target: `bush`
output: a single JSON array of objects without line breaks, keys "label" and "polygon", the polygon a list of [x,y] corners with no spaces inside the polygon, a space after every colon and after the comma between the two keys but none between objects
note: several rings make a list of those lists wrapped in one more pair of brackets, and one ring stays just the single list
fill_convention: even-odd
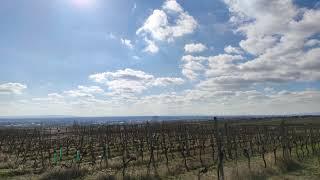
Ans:
[{"label": "bush", "polygon": [[287,160],[282,158],[277,161],[277,167],[278,167],[280,171],[285,172],[294,171],[302,168],[302,166],[296,161],[291,159],[287,159]]},{"label": "bush", "polygon": [[81,168],[74,167],[70,168],[66,168],[68,169],[63,168],[59,168],[53,169],[48,172],[44,173],[40,178],[40,180],[64,180],[75,179],[84,176],[88,171],[87,169]]},{"label": "bush", "polygon": [[99,174],[96,179],[97,180],[116,180],[117,178],[113,175],[103,174]]}]

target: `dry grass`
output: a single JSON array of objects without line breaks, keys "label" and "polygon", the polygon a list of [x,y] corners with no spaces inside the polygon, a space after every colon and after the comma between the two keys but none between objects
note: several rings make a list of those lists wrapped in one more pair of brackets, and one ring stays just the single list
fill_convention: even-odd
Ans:
[{"label": "dry grass", "polygon": [[111,175],[103,173],[99,173],[96,178],[96,180],[116,180],[117,178],[113,175]]},{"label": "dry grass", "polygon": [[66,180],[73,179],[85,176],[88,172],[88,169],[82,168],[73,167],[71,168],[66,169],[62,168],[55,168],[44,173],[39,179],[42,180]]},{"label": "dry grass", "polygon": [[251,169],[250,170],[245,162],[242,162],[237,165],[239,166],[235,166],[226,170],[227,178],[227,179],[234,180],[263,180],[268,179],[273,176],[277,176],[285,174],[289,172],[296,171],[297,171],[303,168],[302,164],[299,162],[293,159],[283,159],[282,157],[278,158],[276,163],[275,165],[274,160],[272,154],[267,154],[266,156],[267,168],[264,167],[262,162],[258,160],[257,160],[251,165]]},{"label": "dry grass", "polygon": [[[182,156],[181,158],[177,152],[175,159],[170,159],[169,168],[166,167],[164,159],[158,159],[157,166],[157,176],[152,167],[149,176],[147,173],[147,164],[148,158],[147,154],[144,161],[138,160],[130,163],[126,171],[126,175],[123,179],[121,171],[121,161],[120,157],[116,157],[109,161],[109,169],[103,166],[100,168],[91,165],[87,163],[82,163],[80,169],[75,167],[65,168],[56,167],[40,175],[35,174],[43,180],[68,179],[79,179],[102,180],[125,179],[131,180],[146,179],[180,179],[189,180],[198,179],[200,170],[203,169],[199,161],[197,156],[188,158],[188,165],[190,170],[188,173],[184,166]],[[291,173],[290,175],[294,177],[294,173],[303,169],[302,163],[294,160],[285,160],[278,157],[276,165],[274,162],[273,154],[271,153],[266,155],[267,164],[267,168],[264,168],[262,159],[258,156],[252,158],[251,169],[249,169],[246,159],[239,159],[236,167],[234,161],[225,161],[225,179],[230,180],[259,180],[270,179],[270,177],[281,177]],[[203,156],[204,165],[209,168],[206,173],[201,174],[201,180],[212,179],[216,179],[216,167],[212,165],[211,152],[207,151]],[[5,173],[6,177],[19,178],[31,172],[16,172],[10,171]],[[2,162],[0,165],[0,169],[11,169],[9,164]],[[316,157],[314,158],[317,163]],[[314,172],[313,168],[311,171]]]},{"label": "dry grass", "polygon": [[263,180],[267,179],[267,177],[276,173],[274,169],[272,168],[265,168],[261,166],[254,166],[253,168],[249,169],[248,167],[244,166],[238,166],[240,167],[235,167],[231,169],[231,172],[227,173],[227,175],[226,179],[231,180]]},{"label": "dry grass", "polygon": [[282,158],[278,160],[276,165],[280,171],[284,173],[287,172],[294,171],[298,170],[302,168],[302,166],[298,161],[291,159],[289,159],[287,160]]}]

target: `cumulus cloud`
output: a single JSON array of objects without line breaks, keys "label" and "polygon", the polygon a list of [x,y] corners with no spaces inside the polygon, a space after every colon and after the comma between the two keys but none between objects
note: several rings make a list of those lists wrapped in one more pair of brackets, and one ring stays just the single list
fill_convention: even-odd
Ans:
[{"label": "cumulus cloud", "polygon": [[142,27],[138,29],[136,33],[139,34],[146,33],[150,33],[153,38],[159,40],[164,40],[169,37],[170,33],[171,33],[169,29],[168,28],[168,18],[166,13],[162,10],[155,9],[153,12],[147,19]]},{"label": "cumulus cloud", "polygon": [[[217,90],[196,88],[182,91],[183,92],[163,92],[159,94],[152,94],[134,98],[130,97],[121,99],[117,96],[107,100],[91,98],[75,98],[71,100],[58,100],[62,96],[58,94],[47,95],[56,100],[44,101],[45,105],[38,101],[21,103],[17,106],[24,110],[28,110],[28,107],[36,107],[37,112],[43,112],[49,108],[53,108],[58,112],[66,112],[78,115],[122,115],[126,114],[131,115],[160,114],[217,114],[221,115],[226,114],[232,114],[236,115],[243,114],[294,114],[298,112],[304,113],[317,112],[320,99],[320,91],[316,90],[308,89],[300,91],[293,91],[268,89],[263,91],[253,90]],[[0,111],[7,110],[2,108]]]},{"label": "cumulus cloud", "polygon": [[[245,114],[294,114],[298,112],[302,112],[306,113],[311,112],[318,112],[317,108],[311,106],[316,106],[320,100],[320,91],[316,90],[290,91],[277,91],[279,92],[274,91],[267,93],[263,91],[251,90],[217,90],[195,89],[188,90],[178,93],[165,93],[145,96],[136,100],[134,103],[137,107],[145,106],[145,110],[160,112],[168,112],[172,113],[177,112],[192,113],[196,112],[200,114],[206,114],[210,113],[219,114],[236,114],[234,115]],[[290,106],[287,106],[289,102]]]},{"label": "cumulus cloud", "polygon": [[[106,96],[105,95],[105,91],[101,88],[98,86],[83,86],[79,85],[77,88],[70,90],[64,91],[60,93],[51,93],[49,94],[45,97],[38,97],[32,98],[30,102],[26,102],[32,104],[35,106],[39,106],[39,108],[44,107],[48,108],[52,110],[57,108],[60,109],[57,113],[62,112],[62,108],[64,110],[70,110],[74,108],[83,108],[90,109],[91,112],[93,107],[94,108],[98,108],[94,105],[97,105],[104,100],[99,98]],[[98,97],[99,99],[96,98]]]},{"label": "cumulus cloud", "polygon": [[207,57],[199,56],[186,55],[184,56],[183,56],[181,60],[182,60],[183,64],[182,65],[182,74],[188,78],[188,79],[192,80],[196,80],[199,75],[205,68],[205,67],[203,64],[204,61],[208,59]]},{"label": "cumulus cloud", "polygon": [[316,39],[312,39],[308,40],[305,44],[305,46],[309,47],[318,46],[320,45],[320,40]]},{"label": "cumulus cloud", "polygon": [[133,46],[131,42],[131,40],[123,38],[120,39],[122,44],[131,49],[133,48]]},{"label": "cumulus cloud", "polygon": [[203,70],[204,69],[205,69],[203,65],[199,62],[194,61],[190,61],[183,64],[182,69],[182,74],[188,78],[188,79],[192,80],[196,80],[199,75],[199,73],[198,72]]},{"label": "cumulus cloud", "polygon": [[58,93],[50,93],[46,96],[48,97],[42,97],[34,98],[30,99],[35,102],[41,102],[54,103],[56,104],[65,102],[64,101],[64,96]]},{"label": "cumulus cloud", "polygon": [[156,9],[153,12],[147,19],[143,26],[137,30],[137,34],[150,34],[153,39],[158,40],[166,40],[171,41],[178,37],[184,36],[184,35],[192,33],[196,29],[197,25],[197,23],[195,19],[186,12],[179,14],[175,24],[171,25],[169,22],[168,17],[165,11]]},{"label": "cumulus cloud", "polygon": [[[183,8],[174,0],[166,0],[160,9],[155,9],[152,13],[146,20],[142,26],[136,32],[136,34],[152,40],[152,45],[151,47],[147,40],[148,46],[146,49],[150,49],[155,46],[154,41],[172,41],[176,38],[181,37],[185,35],[193,33],[198,25],[197,21],[187,12],[183,10]],[[158,51],[153,50],[154,53]]]},{"label": "cumulus cloud", "polygon": [[158,86],[178,85],[183,84],[184,80],[180,78],[170,77],[154,77],[153,75],[140,71],[127,68],[123,70],[118,70],[114,72],[106,72],[94,74],[89,76],[89,78],[96,82],[103,84],[104,84],[108,87],[111,92],[114,92],[120,94],[129,94],[140,93],[145,90],[151,87]]},{"label": "cumulus cloud", "polygon": [[230,45],[229,45],[225,47],[224,50],[226,53],[231,54],[242,54],[243,53],[241,49],[237,47],[234,47]]},{"label": "cumulus cloud", "polygon": [[243,59],[243,56],[239,55],[234,55],[224,54],[220,54],[215,56],[210,56],[209,59],[209,61],[212,67],[212,64],[223,64],[233,62],[236,60],[240,60]]},{"label": "cumulus cloud", "polygon": [[186,55],[182,57],[182,61],[186,62],[191,61],[203,61],[208,59],[209,58],[202,56],[198,56]]},{"label": "cumulus cloud", "polygon": [[189,44],[186,44],[184,47],[185,52],[190,53],[202,52],[203,51],[207,49],[207,47],[201,43],[193,43]]},{"label": "cumulus cloud", "polygon": [[205,72],[206,77],[215,76],[222,76],[226,74],[230,74],[235,70],[237,70],[237,66],[234,63],[235,61],[244,59],[244,57],[240,55],[220,54],[219,55],[206,57],[202,56],[198,56],[186,55],[182,57],[182,74],[186,76],[188,79],[195,80],[199,75],[204,73]]},{"label": "cumulus cloud", "polygon": [[240,42],[240,46],[247,51],[252,54],[257,55],[264,53],[266,49],[271,47],[277,43],[278,36],[288,31],[289,25],[295,17],[299,14],[299,10],[293,4],[290,0],[279,1],[277,0],[266,0],[249,2],[238,0],[225,0],[225,2],[228,6],[231,13],[230,21],[237,26],[237,31],[242,33],[247,37]]},{"label": "cumulus cloud", "polygon": [[295,82],[317,81],[320,80],[319,63],[320,51],[318,45],[318,40],[316,35],[320,32],[320,27],[318,23],[320,20],[320,9],[309,9],[296,7],[291,0],[280,1],[270,0],[255,1],[248,3],[246,1],[234,0],[225,0],[231,14],[230,21],[235,28],[235,32],[244,35],[243,39],[239,41],[239,46],[245,51],[253,55],[253,58],[243,57],[241,49],[230,46],[226,46],[224,50],[227,54],[223,54],[207,57],[208,65],[204,70],[206,78],[200,82],[198,86],[214,89],[222,89],[253,88],[257,85],[269,85],[282,83]]},{"label": "cumulus cloud", "polygon": [[154,86],[166,86],[176,84],[176,85],[183,84],[184,82],[184,80],[180,78],[166,77],[162,78],[162,77],[158,78],[155,78],[153,83],[151,84]]},{"label": "cumulus cloud", "polygon": [[12,82],[8,83],[0,84],[0,94],[22,94],[22,91],[27,88],[27,86],[23,84],[19,83],[10,83]]},{"label": "cumulus cloud", "polygon": [[63,91],[65,92],[63,93],[67,95],[67,96],[79,98],[93,98],[94,96],[94,94],[100,94],[104,93],[104,90],[97,86],[78,86],[78,88],[74,90]]},{"label": "cumulus cloud", "polygon": [[268,50],[271,49],[278,49],[278,51],[285,51],[297,49],[301,49],[301,46],[306,39],[319,32],[320,27],[319,27],[318,23],[320,11],[316,9],[305,9],[296,7],[291,0],[286,0],[282,1],[272,0],[254,1],[250,3],[247,3],[243,1],[235,0],[224,0],[229,7],[229,9],[232,14],[230,21],[234,22],[237,28],[236,31],[243,34],[247,37],[239,43],[242,48],[253,55],[260,55],[266,53],[273,53]]},{"label": "cumulus cloud", "polygon": [[154,54],[158,52],[159,51],[159,47],[156,45],[154,41],[150,40],[147,38],[145,38],[145,43],[146,41],[147,45],[144,50],[146,52],[148,52]]},{"label": "cumulus cloud", "polygon": [[176,13],[180,13],[183,12],[183,8],[180,6],[181,5],[177,3],[176,0],[168,0],[166,1],[165,1],[162,7],[164,10],[171,11]]}]

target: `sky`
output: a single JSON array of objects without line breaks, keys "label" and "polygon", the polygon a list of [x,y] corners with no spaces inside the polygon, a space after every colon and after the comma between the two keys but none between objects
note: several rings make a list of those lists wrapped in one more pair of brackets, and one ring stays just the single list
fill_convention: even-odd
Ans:
[{"label": "sky", "polygon": [[100,0],[1,0],[0,5],[0,116],[49,115],[102,116],[157,115],[262,115],[314,113],[320,113],[320,2],[316,0],[183,0]]}]

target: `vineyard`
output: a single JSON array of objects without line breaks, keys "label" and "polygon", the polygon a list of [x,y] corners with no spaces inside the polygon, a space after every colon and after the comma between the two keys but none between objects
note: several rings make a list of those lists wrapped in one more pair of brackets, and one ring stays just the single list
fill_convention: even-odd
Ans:
[{"label": "vineyard", "polygon": [[80,179],[83,175],[80,170],[87,169],[85,173],[104,172],[104,179],[118,178],[122,179],[166,179],[190,172],[196,173],[196,179],[230,179],[226,173],[226,169],[230,168],[230,163],[234,167],[245,167],[249,170],[255,168],[257,162],[261,162],[263,168],[268,168],[278,163],[289,162],[293,159],[301,161],[309,157],[316,157],[320,159],[320,123],[293,123],[288,120],[280,120],[275,123],[253,123],[241,122],[221,121],[214,119],[206,121],[183,121],[161,122],[149,122],[138,124],[99,125],[80,125],[76,123],[72,126],[58,127],[11,128],[7,127],[0,129],[0,147],[1,161],[8,163],[5,168],[11,172],[41,174],[52,169],[77,169],[74,176]]}]

